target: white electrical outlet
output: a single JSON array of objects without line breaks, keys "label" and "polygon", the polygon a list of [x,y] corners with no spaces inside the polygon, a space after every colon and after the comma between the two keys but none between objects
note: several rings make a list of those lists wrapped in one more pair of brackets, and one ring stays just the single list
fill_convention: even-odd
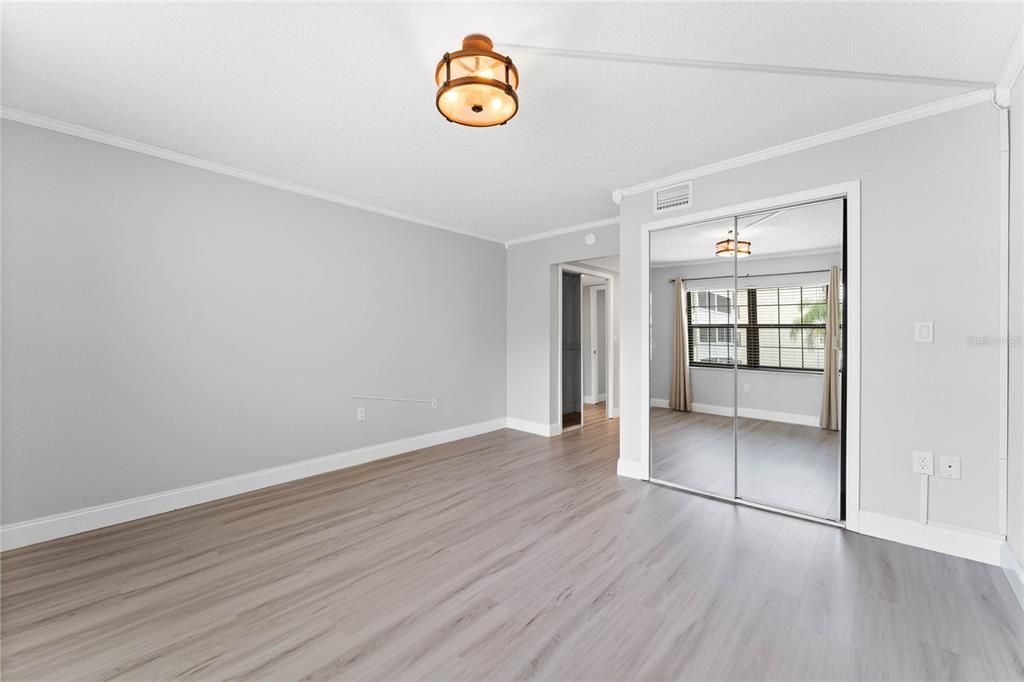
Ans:
[{"label": "white electrical outlet", "polygon": [[356,417],[357,421],[365,421],[366,417],[365,407],[357,407],[357,413]]},{"label": "white electrical outlet", "polygon": [[744,383],[746,384],[743,384],[743,392],[745,393],[749,393],[751,389],[749,384]]},{"label": "white electrical outlet", "polygon": [[933,453],[929,451],[912,451],[912,469],[913,473],[928,475],[934,475],[934,460]]},{"label": "white electrical outlet", "polygon": [[435,397],[431,399],[431,408],[435,410],[438,406],[438,398]]},{"label": "white electrical outlet", "polygon": [[960,480],[961,476],[961,462],[959,457],[953,456],[940,456],[940,477],[950,479]]}]

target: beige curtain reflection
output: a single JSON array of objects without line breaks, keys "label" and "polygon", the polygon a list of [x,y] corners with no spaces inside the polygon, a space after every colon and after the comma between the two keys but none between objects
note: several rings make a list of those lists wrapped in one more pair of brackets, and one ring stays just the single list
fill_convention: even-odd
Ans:
[{"label": "beige curtain reflection", "polygon": [[671,409],[690,412],[692,404],[692,389],[690,380],[688,327],[686,301],[687,293],[684,282],[681,278],[677,278],[675,284],[675,317],[673,347],[673,369],[669,405]]},{"label": "beige curtain reflection", "polygon": [[840,394],[838,357],[841,338],[841,314],[839,301],[840,283],[840,269],[834,266],[830,269],[830,277],[827,289],[827,299],[822,401],[819,418],[820,428],[838,431],[840,426]]}]

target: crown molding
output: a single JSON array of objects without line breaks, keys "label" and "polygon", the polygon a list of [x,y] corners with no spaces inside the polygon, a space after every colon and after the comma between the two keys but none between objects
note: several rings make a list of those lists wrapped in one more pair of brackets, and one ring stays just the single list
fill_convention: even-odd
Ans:
[{"label": "crown molding", "polygon": [[1002,66],[994,88],[994,100],[997,106],[1004,108],[1009,108],[1012,88],[1024,68],[1024,21],[1022,24]]},{"label": "crown molding", "polygon": [[739,156],[612,191],[612,198],[618,205],[624,196],[631,196],[677,182],[685,181],[741,167],[902,124],[993,100],[993,89],[985,88],[879,117],[827,132],[803,138],[755,152]]},{"label": "crown molding", "polygon": [[442,230],[503,245],[502,240],[443,224],[413,215],[389,209],[313,188],[258,174],[160,147],[128,139],[63,121],[4,106],[0,108],[0,117],[13,121],[69,135],[177,163],[228,176],[238,179],[376,214],[423,226]]},{"label": "crown molding", "polygon": [[587,230],[618,224],[620,220],[618,216],[602,219],[528,235],[512,239],[505,242],[506,247],[514,245]]}]

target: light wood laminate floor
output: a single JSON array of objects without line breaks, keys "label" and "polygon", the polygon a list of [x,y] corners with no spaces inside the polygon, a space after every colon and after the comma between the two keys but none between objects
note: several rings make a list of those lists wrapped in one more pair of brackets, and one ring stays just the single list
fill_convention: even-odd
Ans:
[{"label": "light wood laminate floor", "polygon": [[[652,477],[729,497],[733,494],[734,471],[738,473],[737,492],[742,499],[790,509],[821,518],[838,519],[839,501],[840,433],[815,427],[740,417],[735,446],[732,417],[651,407]],[[734,448],[738,454],[735,470],[733,459]]]},{"label": "light wood laminate floor", "polygon": [[2,671],[4,679],[378,679],[392,680],[963,679],[1024,679],[1024,618],[1000,569],[615,476],[618,420],[610,420],[551,439],[505,430],[342,471],[2,554]]},{"label": "light wood laminate floor", "polygon": [[583,421],[583,425],[589,425],[601,422],[608,419],[606,403],[603,401],[591,404],[584,404]]}]

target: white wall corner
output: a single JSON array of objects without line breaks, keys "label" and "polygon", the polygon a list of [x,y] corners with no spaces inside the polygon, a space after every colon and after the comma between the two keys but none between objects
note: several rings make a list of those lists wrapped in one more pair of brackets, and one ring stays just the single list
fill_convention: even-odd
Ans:
[{"label": "white wall corner", "polygon": [[861,510],[859,516],[859,532],[866,535],[997,566],[1001,566],[1003,547],[1005,543],[1003,536],[931,522],[923,525],[917,521]]},{"label": "white wall corner", "polygon": [[12,524],[0,526],[0,549],[7,550],[60,538],[249,492],[377,460],[395,456],[505,428],[506,418],[492,420],[429,433],[212,481]]},{"label": "white wall corner", "polygon": [[1023,22],[1003,63],[995,83],[994,92],[994,101],[997,106],[1006,109],[1010,104],[1012,88],[1024,68],[1024,24]]},{"label": "white wall corner", "polygon": [[1022,565],[1020,558],[1016,556],[1009,544],[1004,542],[1001,549],[1001,564],[1003,569],[1017,599],[1022,609],[1024,609],[1024,565]]},{"label": "white wall corner", "polygon": [[[1000,219],[999,252],[999,338],[1009,338],[1011,317],[1010,300],[1010,271],[1011,257],[1010,234],[1011,230],[1010,205],[1012,189],[1010,182],[1011,163],[1010,156],[1010,113],[1007,107],[998,112],[1000,120],[1000,183],[999,206]],[[1010,347],[1008,343],[999,353],[998,420],[998,486],[998,532],[1002,535],[1007,535],[1009,499],[1008,478],[1008,462],[1010,423]],[[1018,47],[1021,42],[1018,35]]]},{"label": "white wall corner", "polygon": [[641,462],[619,458],[617,464],[617,475],[623,477],[641,480],[645,477]]}]

